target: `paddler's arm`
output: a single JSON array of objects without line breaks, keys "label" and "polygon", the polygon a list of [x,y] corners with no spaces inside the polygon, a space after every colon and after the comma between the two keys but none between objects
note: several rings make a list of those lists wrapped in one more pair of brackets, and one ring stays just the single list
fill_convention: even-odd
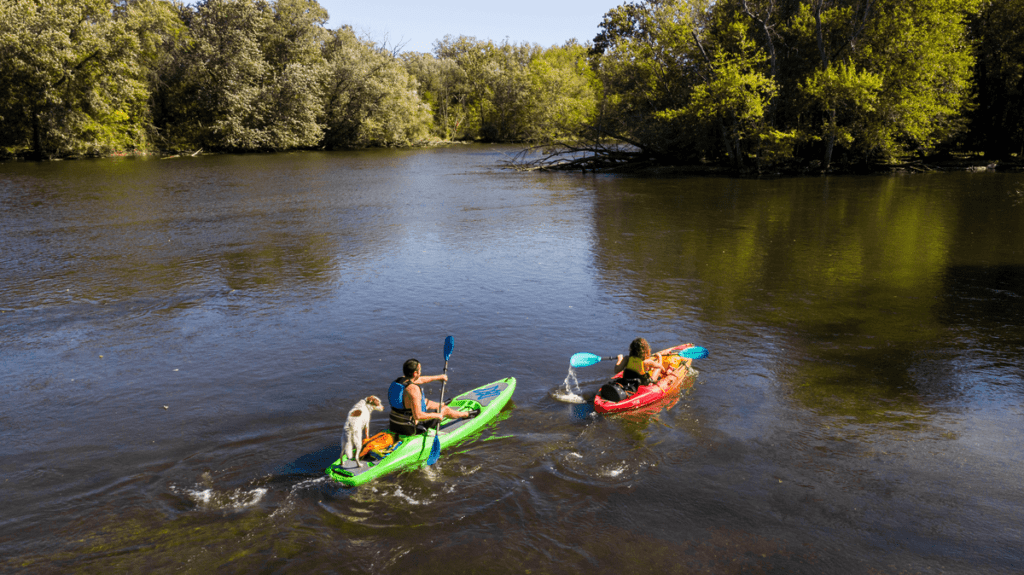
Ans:
[{"label": "paddler's arm", "polygon": [[421,421],[431,419],[442,419],[443,417],[440,413],[432,412],[426,412],[422,411],[421,406],[422,391],[418,385],[408,385],[405,391],[405,404],[407,408],[412,410],[414,421]]},{"label": "paddler's arm", "polygon": [[615,365],[613,369],[613,373],[619,373],[624,369],[627,364],[627,359],[621,354],[619,354]]},{"label": "paddler's arm", "polygon": [[651,379],[657,381],[662,376],[662,358],[659,351],[659,353],[651,356],[648,359],[644,360],[644,368]]}]

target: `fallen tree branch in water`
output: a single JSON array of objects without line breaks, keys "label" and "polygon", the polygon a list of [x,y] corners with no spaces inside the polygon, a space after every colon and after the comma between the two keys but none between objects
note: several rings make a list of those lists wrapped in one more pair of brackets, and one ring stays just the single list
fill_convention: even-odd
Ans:
[{"label": "fallen tree branch in water", "polygon": [[610,144],[597,143],[579,144],[558,143],[548,145],[529,147],[515,154],[504,162],[504,166],[520,171],[541,171],[556,170],[565,171],[600,172],[621,171],[625,169],[633,169],[653,165],[652,160],[638,148],[618,143]]}]

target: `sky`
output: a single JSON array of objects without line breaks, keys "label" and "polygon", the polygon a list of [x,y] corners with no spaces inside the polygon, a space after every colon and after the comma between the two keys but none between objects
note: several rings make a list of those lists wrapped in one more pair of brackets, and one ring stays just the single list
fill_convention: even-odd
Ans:
[{"label": "sky", "polygon": [[334,28],[348,24],[360,35],[378,43],[386,42],[389,47],[400,46],[402,51],[431,52],[433,43],[448,34],[472,36],[485,40],[535,43],[545,47],[562,44],[573,37],[582,42],[593,40],[604,13],[627,0],[517,0],[513,2],[497,2],[485,0],[437,0],[430,2],[419,0],[318,0],[330,15],[329,27]]}]

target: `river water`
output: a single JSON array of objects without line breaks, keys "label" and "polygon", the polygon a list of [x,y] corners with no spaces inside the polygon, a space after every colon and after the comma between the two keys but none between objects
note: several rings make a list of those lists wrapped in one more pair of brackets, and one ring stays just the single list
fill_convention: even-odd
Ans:
[{"label": "river water", "polygon": [[[497,166],[511,147],[459,146],[442,149],[0,164],[0,571],[40,573],[692,573],[1014,573],[1024,571],[1024,446],[1024,175],[995,173],[756,180],[513,173]],[[408,357],[421,359],[426,374],[441,373],[444,337],[454,335],[448,395],[504,377],[516,376],[519,387],[503,416],[472,443],[444,452],[438,464],[350,489],[330,482],[321,471],[338,456],[344,414],[360,398],[385,391]],[[691,388],[653,413],[598,417],[588,405],[559,402],[572,353],[622,354],[637,335],[659,348],[689,342],[709,348]],[[592,393],[611,373],[609,361],[575,371],[582,391]],[[374,430],[386,424],[386,412],[374,414]]]}]

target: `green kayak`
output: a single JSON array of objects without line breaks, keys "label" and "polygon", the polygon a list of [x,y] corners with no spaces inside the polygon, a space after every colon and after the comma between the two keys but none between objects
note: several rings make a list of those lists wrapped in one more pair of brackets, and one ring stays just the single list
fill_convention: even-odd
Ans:
[{"label": "green kayak", "polygon": [[[510,399],[516,387],[516,379],[510,377],[474,389],[456,397],[450,404],[453,409],[464,411],[480,409],[479,415],[468,419],[444,420],[436,432],[440,441],[443,458],[445,450],[464,441],[487,424],[495,420]],[[429,435],[399,436],[393,451],[380,460],[363,459],[358,466],[344,455],[327,468],[326,472],[329,477],[348,486],[357,486],[397,470],[416,468],[426,463],[433,445],[435,431],[429,430]]]}]

